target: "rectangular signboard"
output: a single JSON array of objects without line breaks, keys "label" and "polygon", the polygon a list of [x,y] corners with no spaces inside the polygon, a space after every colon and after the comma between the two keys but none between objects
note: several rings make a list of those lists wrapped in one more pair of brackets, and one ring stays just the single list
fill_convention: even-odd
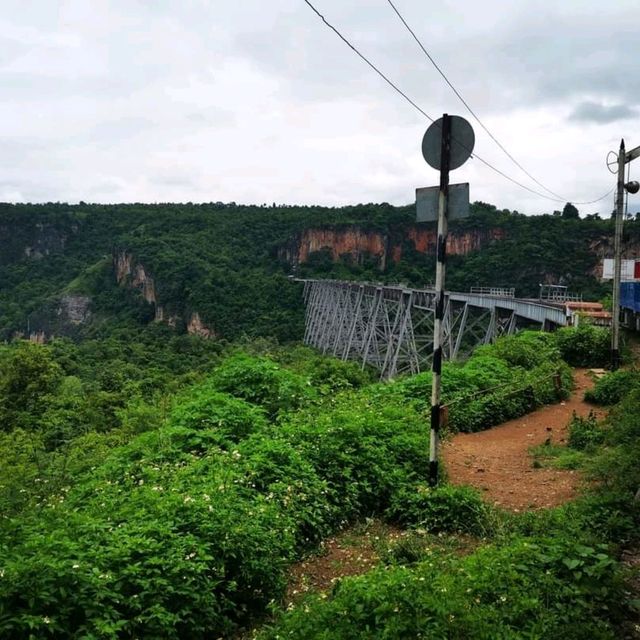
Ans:
[{"label": "rectangular signboard", "polygon": [[[438,217],[439,193],[439,187],[416,188],[416,222],[437,221]],[[448,220],[455,220],[468,217],[469,213],[469,183],[449,184],[449,195]]]},{"label": "rectangular signboard", "polygon": [[[637,279],[640,275],[640,274],[636,274],[636,260],[621,260],[621,280],[626,281]],[[614,260],[606,258],[603,261],[603,271],[602,280],[611,280],[614,276]]]}]

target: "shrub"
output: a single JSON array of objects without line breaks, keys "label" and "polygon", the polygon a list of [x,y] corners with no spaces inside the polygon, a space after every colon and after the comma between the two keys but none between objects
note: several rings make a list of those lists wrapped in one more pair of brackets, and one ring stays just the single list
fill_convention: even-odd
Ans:
[{"label": "shrub", "polygon": [[314,467],[299,451],[283,439],[268,438],[259,435],[243,442],[238,448],[240,459],[239,465],[244,484],[267,496],[292,522],[297,551],[309,548],[328,535],[343,516],[341,501],[341,496],[331,494],[331,490],[327,482],[319,476]]},{"label": "shrub", "polygon": [[474,351],[474,356],[492,356],[506,362],[511,366],[529,369],[550,361],[556,361],[560,359],[560,353],[554,338],[551,334],[537,331],[524,331],[516,335],[499,338],[493,344],[479,347]]},{"label": "shrub", "polygon": [[[605,541],[617,546],[636,544],[640,536],[640,505],[633,498],[633,493],[620,487],[621,482],[615,481],[612,488],[602,488],[595,492],[588,493],[579,500],[573,515],[582,524],[582,530],[590,532],[593,539]],[[623,473],[631,470],[619,465],[618,470]],[[639,476],[636,470],[636,478]],[[619,464],[620,460],[615,461]]]},{"label": "shrub", "polygon": [[169,419],[171,425],[193,430],[213,430],[219,433],[221,437],[232,442],[237,442],[254,432],[266,427],[266,422],[263,410],[248,403],[224,393],[217,392],[209,383],[195,388],[191,388],[176,405],[171,412]]},{"label": "shrub", "polygon": [[581,418],[574,412],[569,424],[568,446],[577,450],[583,450],[602,443],[605,435],[603,430],[598,424],[597,418],[592,411],[586,418]]},{"label": "shrub", "polygon": [[[511,369],[509,383],[503,383],[494,389],[489,388],[486,393],[460,394],[459,398],[452,401],[449,413],[449,426],[453,431],[474,432],[523,415],[545,404],[555,402],[562,398],[567,397],[573,384],[570,369],[560,361],[541,364],[528,372],[518,368]],[[561,390],[557,391],[554,378],[560,372],[561,382]]]},{"label": "shrub", "polygon": [[18,427],[27,430],[33,430],[37,428],[40,418],[47,408],[50,395],[55,393],[63,378],[63,370],[54,359],[50,347],[34,344],[27,341],[20,341],[16,347],[5,350],[1,353],[0,364],[0,430],[10,430]]},{"label": "shrub", "polygon": [[242,353],[237,353],[223,362],[213,373],[208,380],[218,389],[264,408],[268,415],[273,418],[280,412],[285,412],[297,409],[312,400],[315,394],[308,379],[282,368],[274,362],[266,358],[253,358]]},{"label": "shrub", "polygon": [[426,529],[429,533],[450,532],[461,532],[484,536],[490,529],[491,510],[482,500],[479,493],[470,487],[458,487],[447,485],[431,488],[423,484],[401,486],[393,495],[386,515],[391,521],[404,526]]},{"label": "shrub", "polygon": [[7,638],[50,635],[54,637],[214,637],[231,634],[239,623],[265,611],[268,603],[281,597],[284,587],[284,568],[297,554],[348,520],[385,511],[394,488],[413,481],[427,467],[425,422],[416,412],[392,404],[381,407],[350,394],[326,407],[289,414],[278,429],[260,428],[230,447],[208,418],[225,418],[228,408],[241,408],[235,419],[263,422],[259,409],[200,387],[195,402],[179,401],[168,426],[139,435],[69,491],[53,495],[42,502],[42,516],[17,524],[11,545],[3,545],[2,569],[9,580],[0,580],[0,635]]},{"label": "shrub", "polygon": [[348,361],[343,361],[331,356],[319,355],[315,350],[304,347],[298,347],[293,349],[289,349],[277,359],[286,367],[299,374],[309,378],[312,384],[322,395],[350,389],[356,389],[379,380],[379,372],[370,367],[362,368],[360,362]]},{"label": "shrub", "polygon": [[585,400],[600,405],[610,405],[618,403],[628,393],[633,389],[640,386],[640,376],[637,371],[621,370],[608,373],[596,381],[594,388],[586,391],[585,396]]},{"label": "shrub", "polygon": [[470,385],[480,389],[489,389],[503,383],[509,382],[512,378],[513,373],[512,368],[504,359],[491,355],[485,355],[481,351],[463,364],[462,369],[468,377]]},{"label": "shrub", "polygon": [[313,467],[320,478],[328,484],[327,498],[338,508],[342,520],[349,521],[357,515],[368,515],[382,512],[387,506],[393,489],[422,475],[428,467],[427,427],[423,417],[410,408],[391,404],[372,404],[368,400],[348,395],[325,412],[303,412],[294,415],[278,429],[283,437],[295,447]]},{"label": "shrub", "polygon": [[[445,363],[442,375],[442,393],[443,403],[450,406],[448,427],[453,431],[471,432],[480,430],[520,416],[538,407],[567,397],[573,385],[571,370],[561,360],[552,335],[533,332],[524,333],[499,339],[494,345],[488,345],[478,348],[471,359],[462,365],[454,363]],[[383,399],[402,399],[412,403],[421,410],[427,409],[430,403],[431,383],[431,372],[426,372],[391,383],[376,393]],[[554,379],[556,372],[561,374],[561,389],[557,389]]]},{"label": "shrub", "polygon": [[387,547],[382,556],[382,560],[387,564],[394,565],[407,565],[414,564],[425,559],[425,557],[433,553],[433,540],[429,535],[425,535],[422,531],[413,531],[400,537]]},{"label": "shrub", "polygon": [[413,567],[384,567],[359,577],[341,580],[330,599],[313,598],[282,616],[277,625],[260,636],[261,640],[293,637],[320,640],[338,639],[439,638],[472,638],[482,640],[528,638],[547,638],[581,640],[585,638],[614,639],[616,635],[613,624],[622,613],[623,587],[617,563],[608,555],[606,547],[585,545],[571,537],[551,539],[532,539],[516,538],[502,547],[488,546],[465,558],[431,558]]},{"label": "shrub", "polygon": [[608,366],[610,359],[610,349],[611,339],[609,330],[584,323],[576,327],[567,327],[561,328],[554,334],[562,358],[571,366],[584,367],[597,367]]},{"label": "shrub", "polygon": [[68,508],[54,500],[49,516],[22,526],[22,542],[3,555],[0,585],[0,634],[3,638],[44,637],[114,637],[201,638],[229,633],[250,614],[263,611],[268,602],[281,596],[284,586],[284,569],[291,556],[292,540],[290,523],[264,495],[253,494],[233,483],[224,468],[216,469],[202,462],[189,468],[158,471],[154,483],[140,483],[138,479],[94,483],[92,496],[72,497]]}]

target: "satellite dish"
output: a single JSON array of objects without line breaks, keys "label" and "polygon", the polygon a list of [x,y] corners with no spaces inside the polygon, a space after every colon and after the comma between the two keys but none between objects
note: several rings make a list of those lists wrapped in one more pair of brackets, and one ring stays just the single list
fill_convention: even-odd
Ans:
[{"label": "satellite dish", "polygon": [[[472,127],[467,120],[459,116],[449,116],[451,129],[451,143],[449,169],[453,170],[462,166],[472,154],[475,142],[475,135]],[[443,118],[440,118],[430,125],[424,135],[422,143],[422,154],[426,162],[433,168],[437,170],[441,170],[441,153]]]},{"label": "satellite dish", "polygon": [[[607,167],[611,174],[617,174],[618,170],[618,155],[615,151],[610,151],[607,156],[606,161]],[[612,171],[612,167],[614,168]]]}]

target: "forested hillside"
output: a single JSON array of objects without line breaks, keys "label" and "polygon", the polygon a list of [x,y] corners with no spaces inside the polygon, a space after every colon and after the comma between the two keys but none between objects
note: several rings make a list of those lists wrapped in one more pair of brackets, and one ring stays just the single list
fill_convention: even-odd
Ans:
[{"label": "forested hillside", "polygon": [[[6,205],[0,206],[0,338],[8,339],[17,334],[35,334],[44,339],[62,335],[98,338],[141,328],[155,322],[175,332],[234,340],[242,336],[269,336],[285,341],[301,337],[302,317],[300,288],[287,281],[288,274],[398,281],[422,287],[434,278],[433,248],[420,240],[421,229],[433,235],[433,226],[415,225],[413,206],[397,207],[385,204],[332,208],[221,204],[95,205],[84,204]],[[563,283],[589,297],[599,298],[607,291],[593,275],[602,255],[607,255],[612,228],[609,221],[554,215],[528,217],[481,203],[474,204],[471,218],[453,225],[451,237],[461,239],[457,255],[451,255],[447,286],[458,291],[473,286],[515,286],[519,295],[536,295],[539,282]],[[320,245],[306,254],[302,262],[294,258],[301,235],[319,230],[375,237],[378,254],[364,249],[340,254],[340,247]],[[628,255],[640,254],[640,223],[630,222],[626,228]]]}]

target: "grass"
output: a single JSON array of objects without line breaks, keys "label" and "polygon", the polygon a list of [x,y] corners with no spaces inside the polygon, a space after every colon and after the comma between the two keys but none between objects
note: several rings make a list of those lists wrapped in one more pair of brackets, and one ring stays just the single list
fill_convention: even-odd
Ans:
[{"label": "grass", "polygon": [[582,468],[585,462],[587,457],[583,451],[577,451],[566,446],[550,443],[545,443],[529,449],[529,453],[533,458],[532,466],[535,468],[549,468],[565,470],[574,470]]}]

